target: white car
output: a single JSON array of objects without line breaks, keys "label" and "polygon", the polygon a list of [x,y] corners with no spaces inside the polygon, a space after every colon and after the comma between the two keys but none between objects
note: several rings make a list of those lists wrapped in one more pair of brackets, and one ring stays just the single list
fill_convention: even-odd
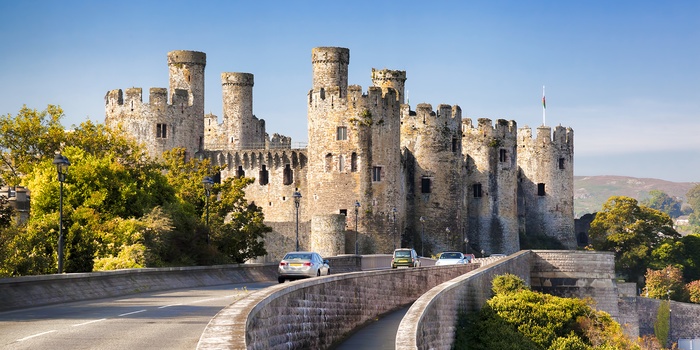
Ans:
[{"label": "white car", "polygon": [[286,280],[314,277],[324,275],[330,275],[330,270],[329,261],[323,259],[317,252],[288,252],[278,265],[278,282],[282,283]]},{"label": "white car", "polygon": [[464,254],[460,252],[444,252],[440,254],[438,259],[435,264],[437,266],[445,265],[462,264],[466,264],[470,261],[464,256]]}]

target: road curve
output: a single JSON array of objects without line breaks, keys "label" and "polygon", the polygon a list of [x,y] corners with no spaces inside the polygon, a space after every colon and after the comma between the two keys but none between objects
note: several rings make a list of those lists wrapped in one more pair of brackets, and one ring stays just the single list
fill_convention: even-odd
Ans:
[{"label": "road curve", "polygon": [[194,349],[207,324],[221,309],[246,295],[251,291],[264,288],[277,283],[267,282],[233,284],[154,292],[128,296],[70,303],[4,312],[0,313],[0,349],[88,349],[92,350],[131,349]]}]

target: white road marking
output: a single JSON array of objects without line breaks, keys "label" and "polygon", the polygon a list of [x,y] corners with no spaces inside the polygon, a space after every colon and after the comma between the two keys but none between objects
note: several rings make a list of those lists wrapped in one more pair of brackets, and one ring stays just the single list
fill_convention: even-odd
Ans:
[{"label": "white road marking", "polygon": [[169,307],[180,306],[184,304],[178,303],[178,304],[174,304],[166,305],[158,307],[158,309],[161,309]]},{"label": "white road marking", "polygon": [[16,340],[18,342],[24,341],[29,339],[43,335],[54,332],[57,332],[57,330],[50,330],[52,331],[48,331],[44,332],[29,336]]},{"label": "white road marking", "polygon": [[108,319],[106,318],[101,318],[103,319],[99,319],[86,322],[79,324],[71,325],[74,327],[76,327],[81,326],[98,322],[103,321]]},{"label": "white road marking", "polygon": [[144,312],[148,310],[145,309],[140,310],[131,312],[118,315],[118,317],[121,317],[134,314]]}]

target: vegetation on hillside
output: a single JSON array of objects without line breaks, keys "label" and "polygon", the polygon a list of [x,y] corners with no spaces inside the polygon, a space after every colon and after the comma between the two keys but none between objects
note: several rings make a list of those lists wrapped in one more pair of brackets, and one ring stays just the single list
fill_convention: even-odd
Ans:
[{"label": "vegetation on hillside", "polygon": [[494,294],[478,312],[460,314],[456,331],[454,349],[568,349],[643,349],[624,336],[620,325],[611,318],[609,314],[593,309],[585,300],[570,298],[563,298],[531,291],[519,277],[509,274],[494,277],[492,290]]},{"label": "vegetation on hillside", "polygon": [[0,276],[12,276],[56,273],[58,260],[59,182],[53,161],[56,151],[66,156],[71,163],[63,184],[63,230],[65,238],[64,272],[80,272],[124,268],[199,265],[217,263],[239,263],[266,253],[261,238],[272,229],[264,225],[261,208],[245,201],[244,188],[253,180],[245,178],[230,179],[212,188],[209,226],[205,221],[205,198],[201,179],[220,170],[212,167],[208,160],[186,159],[184,150],[175,149],[165,154],[163,163],[151,160],[139,146],[105,126],[87,121],[68,133],[59,123],[64,113],[58,106],[50,106],[42,112],[24,107],[17,115],[0,116],[0,185],[25,186],[31,191],[31,209],[28,221],[20,225],[11,225],[5,208],[0,211]]}]

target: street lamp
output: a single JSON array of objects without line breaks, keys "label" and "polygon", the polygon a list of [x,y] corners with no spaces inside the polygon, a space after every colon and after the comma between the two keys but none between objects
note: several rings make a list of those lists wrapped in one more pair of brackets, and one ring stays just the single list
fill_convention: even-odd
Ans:
[{"label": "street lamp", "polygon": [[206,204],[205,203],[206,213],[206,222],[207,234],[206,239],[208,245],[210,241],[209,232],[209,198],[211,194],[211,190],[213,186],[214,182],[212,178],[208,176],[203,178],[202,183],[205,190]]},{"label": "street lamp", "polygon": [[394,251],[396,248],[396,235],[397,227],[396,218],[397,208],[395,207],[392,208],[393,220],[393,226],[394,224],[393,231],[393,241]]},{"label": "street lamp", "polygon": [[63,260],[64,240],[62,226],[62,211],[63,183],[65,179],[67,168],[70,164],[69,160],[64,156],[59,153],[55,155],[53,163],[56,166],[58,175],[58,180],[60,184],[59,214],[59,228],[58,251],[58,272],[60,275],[63,271]]},{"label": "street lamp", "polygon": [[465,237],[464,241],[465,245],[465,253],[468,254],[469,246],[469,239]]},{"label": "street lamp", "polygon": [[360,205],[359,201],[356,200],[354,205],[355,209],[355,255],[358,255],[359,251],[358,240],[358,215],[359,209],[361,205]]},{"label": "street lamp", "polygon": [[424,256],[424,225],[425,219],[422,215],[419,219],[421,223],[421,256]]},{"label": "street lamp", "polygon": [[301,193],[297,192],[296,190],[293,194],[294,202],[296,210],[296,250],[294,251],[299,251],[299,210],[300,200],[302,197]]}]

